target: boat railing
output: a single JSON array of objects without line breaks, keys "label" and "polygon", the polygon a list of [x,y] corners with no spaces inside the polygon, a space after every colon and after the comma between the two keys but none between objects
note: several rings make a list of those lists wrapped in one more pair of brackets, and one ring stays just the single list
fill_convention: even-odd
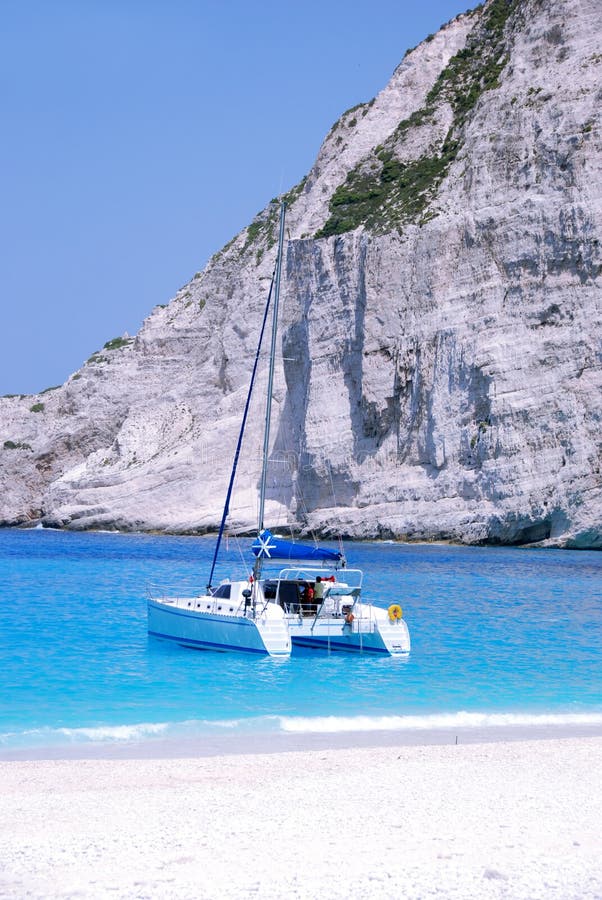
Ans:
[{"label": "boat railing", "polygon": [[[318,607],[312,625],[312,630],[319,620],[323,618],[327,618],[344,619],[351,614],[353,617],[352,622],[357,618],[353,610],[361,609],[361,614],[357,617],[358,621],[365,623],[366,619],[376,627],[376,620],[372,615],[372,604],[363,604],[361,600],[361,592],[359,588],[355,588],[341,595],[339,599],[350,601],[346,603],[332,603],[333,599],[329,591],[325,595],[321,603]],[[367,617],[364,613],[365,609],[368,613]],[[373,630],[372,626],[369,630]]]},{"label": "boat railing", "polygon": [[315,582],[318,576],[325,584],[329,582],[332,586],[345,585],[350,588],[361,588],[363,579],[363,571],[359,569],[337,569],[333,567],[304,566],[296,568],[290,567],[281,569],[275,579],[281,581],[300,581]]}]

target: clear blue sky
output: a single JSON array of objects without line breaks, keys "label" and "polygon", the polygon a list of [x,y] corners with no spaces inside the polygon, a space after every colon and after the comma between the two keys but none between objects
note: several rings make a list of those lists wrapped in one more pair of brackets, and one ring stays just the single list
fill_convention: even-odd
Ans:
[{"label": "clear blue sky", "polygon": [[274,196],[295,184],[310,169],[325,133],[344,110],[377,94],[407,50],[460,12],[475,5],[468,0],[303,0],[293,3],[192,0],[0,0],[0,296],[0,393],[30,393],[61,383],[106,341],[127,331],[133,335],[156,303],[164,303]]}]

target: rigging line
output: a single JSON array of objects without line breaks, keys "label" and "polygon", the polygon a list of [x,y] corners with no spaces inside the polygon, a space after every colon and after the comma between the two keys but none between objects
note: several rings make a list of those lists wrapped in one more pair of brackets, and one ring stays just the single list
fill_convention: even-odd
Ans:
[{"label": "rigging line", "polygon": [[[301,508],[301,513],[305,520],[306,525],[309,518],[309,508],[302,488],[299,482],[299,478],[297,478],[295,482],[295,496],[297,499],[298,504]],[[318,545],[318,535],[314,529],[310,528],[309,533],[314,544]]]},{"label": "rigging line", "polygon": [[244,555],[242,546],[239,535],[236,532],[233,536],[235,540],[237,549],[242,563],[243,571],[247,571],[250,577],[251,571],[247,563]]},{"label": "rigging line", "polygon": [[274,271],[271,282],[265,309],[248,392],[242,420],[227,493],[217,540],[206,591],[210,591],[217,558],[229,510],[230,501],[243,439],[251,398],[259,361],[261,347],[266,326],[276,274]]},{"label": "rigging line", "polygon": [[[326,464],[327,464],[329,475],[332,495],[333,501],[335,508],[338,507],[335,492],[331,466],[329,459]],[[338,538],[339,550],[343,559],[345,558],[343,541],[342,534],[339,529]]]},{"label": "rigging line", "polygon": [[272,327],[270,357],[268,376],[265,421],[264,432],[263,457],[259,503],[258,534],[262,532],[264,525],[265,493],[266,489],[272,404],[274,373],[277,340],[278,306],[280,287],[286,206],[286,202],[282,200],[280,210],[280,221],[278,250],[275,277],[275,296],[272,317]]},{"label": "rigging line", "polygon": [[[258,533],[260,535],[264,527],[264,518],[268,463],[274,375],[277,340],[278,311],[279,301],[286,212],[286,202],[282,199],[280,207],[279,235],[275,274],[274,301],[272,315],[272,326],[270,360],[267,389],[262,465],[259,500]],[[255,581],[258,581],[261,572],[262,562],[261,554],[257,554],[253,572]]]},{"label": "rigging line", "polygon": [[[305,520],[306,524],[309,517],[309,508],[307,503],[301,486],[298,477],[295,483],[295,495],[301,514]],[[317,534],[310,528],[310,535],[315,544],[317,544]]]}]

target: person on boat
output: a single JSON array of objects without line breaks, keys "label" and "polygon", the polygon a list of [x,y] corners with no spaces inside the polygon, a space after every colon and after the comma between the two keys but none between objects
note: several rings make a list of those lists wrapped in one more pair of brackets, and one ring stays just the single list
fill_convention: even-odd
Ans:
[{"label": "person on boat", "polygon": [[299,591],[299,613],[303,614],[309,612],[309,605],[313,598],[313,589],[310,595],[310,586],[308,582],[304,582],[300,584]]},{"label": "person on boat", "polygon": [[317,575],[314,587],[314,597],[315,601],[318,606],[322,603],[324,596],[324,584],[322,580],[321,576]]}]

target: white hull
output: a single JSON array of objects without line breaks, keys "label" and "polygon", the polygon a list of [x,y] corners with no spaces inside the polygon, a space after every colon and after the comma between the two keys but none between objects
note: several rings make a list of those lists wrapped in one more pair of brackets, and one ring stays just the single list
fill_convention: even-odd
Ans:
[{"label": "white hull", "polygon": [[148,633],[154,637],[175,642],[180,645],[197,649],[243,652],[259,655],[290,656],[291,642],[289,631],[282,611],[273,604],[267,604],[253,619],[249,610],[246,616],[243,609],[235,608],[229,613],[222,610],[227,604],[219,603],[210,597],[148,599]]},{"label": "white hull", "polygon": [[361,615],[356,615],[352,623],[347,623],[343,616],[325,616],[311,619],[288,616],[288,621],[293,647],[339,652],[365,653],[391,655],[407,655],[410,651],[410,638],[407,626],[403,619],[391,621],[384,610],[372,608],[364,608]]}]

